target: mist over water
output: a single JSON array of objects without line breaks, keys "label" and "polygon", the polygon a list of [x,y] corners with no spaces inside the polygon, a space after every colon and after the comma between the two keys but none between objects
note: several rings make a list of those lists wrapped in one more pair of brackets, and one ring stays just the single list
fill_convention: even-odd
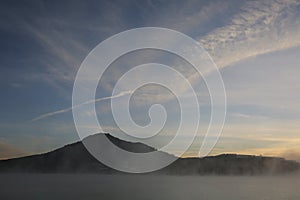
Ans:
[{"label": "mist over water", "polygon": [[60,174],[4,174],[0,176],[0,199],[42,199],[46,200],[63,199],[107,199],[112,200],[116,199],[129,200],[140,199],[151,200],[155,199],[174,200],[180,200],[184,199],[189,200],[238,200],[242,199],[247,200],[280,200],[284,199],[293,200],[300,200],[300,176],[261,176],[259,177],[237,176],[158,176],[126,175],[106,175],[78,174],[74,175]]}]

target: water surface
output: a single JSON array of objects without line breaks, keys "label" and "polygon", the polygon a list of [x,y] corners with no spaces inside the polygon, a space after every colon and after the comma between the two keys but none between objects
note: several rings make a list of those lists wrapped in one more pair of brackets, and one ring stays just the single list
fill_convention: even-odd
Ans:
[{"label": "water surface", "polygon": [[197,176],[152,176],[130,175],[89,175],[79,174],[75,175],[57,174],[4,174],[0,176],[0,200],[13,199],[41,199],[45,200],[66,199],[82,199],[121,200],[148,200],[183,200],[242,200],[300,200],[300,177],[293,176],[261,177],[225,177],[209,176],[205,177]]}]

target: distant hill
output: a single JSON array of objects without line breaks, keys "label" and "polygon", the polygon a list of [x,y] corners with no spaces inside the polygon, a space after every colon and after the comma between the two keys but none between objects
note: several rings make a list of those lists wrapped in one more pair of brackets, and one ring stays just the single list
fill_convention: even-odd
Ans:
[{"label": "distant hill", "polygon": [[[299,172],[300,168],[300,164],[294,161],[286,160],[282,158],[272,157],[267,157],[247,155],[227,154],[222,154],[222,155],[199,158],[180,158],[170,165],[160,170],[152,173],[159,174],[188,175],[209,175],[213,174],[218,175],[247,175],[280,174],[287,174]],[[81,142],[77,142],[44,154],[36,155],[0,161],[0,173],[95,173],[110,174],[121,173],[104,165],[97,160],[89,153]],[[134,143],[121,140],[108,134],[105,135],[116,145],[126,150],[138,153],[155,151],[156,149],[141,143]],[[87,140],[93,140],[97,139],[98,134],[84,139]],[[173,156],[162,152],[160,153],[165,154],[168,156]]]}]

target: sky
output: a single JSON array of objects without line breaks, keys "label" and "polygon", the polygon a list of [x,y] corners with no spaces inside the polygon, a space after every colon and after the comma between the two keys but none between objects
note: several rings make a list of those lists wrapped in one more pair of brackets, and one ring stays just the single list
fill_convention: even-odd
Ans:
[{"label": "sky", "polygon": [[[274,156],[279,156],[300,161],[300,67],[300,0],[274,0],[248,1],[244,0],[178,1],[123,1],[119,0],[103,1],[9,1],[0,2],[0,86],[1,90],[0,119],[0,159],[45,152],[79,140],[72,117],[72,89],[76,74],[82,62],[89,52],[102,41],[115,34],[129,29],[143,27],[163,27],[182,32],[199,42],[209,53],[219,69],[225,85],[227,97],[227,115],[224,129],[218,142],[211,154],[228,153],[237,153]],[[96,96],[98,100],[96,104],[98,118],[106,132],[118,135],[120,131],[114,122],[109,107],[113,86],[121,75],[135,65],[154,61],[170,65],[177,64],[176,68],[188,77],[195,72],[187,63],[165,52],[146,50],[127,54],[114,62],[100,82]],[[168,118],[162,137],[168,138],[178,126],[178,105],[170,92],[165,89],[153,85],[140,89],[133,94],[131,108],[132,116],[136,123],[142,125],[149,123],[148,110],[153,103],[161,103],[166,107]],[[202,120],[199,132],[206,130],[210,115],[208,94],[204,81],[194,82],[201,105]],[[196,140],[185,156],[195,156],[201,142]],[[150,141],[150,144],[161,146],[165,143],[164,139]],[[142,74],[138,79],[144,79]]]}]

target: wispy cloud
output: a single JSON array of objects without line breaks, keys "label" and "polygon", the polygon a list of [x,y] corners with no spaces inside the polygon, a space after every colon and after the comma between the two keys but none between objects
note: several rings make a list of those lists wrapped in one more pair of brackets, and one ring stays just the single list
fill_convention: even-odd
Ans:
[{"label": "wispy cloud", "polygon": [[96,100],[90,100],[78,105],[76,105],[72,107],[70,107],[63,109],[51,112],[43,114],[30,120],[30,122],[34,122],[37,121],[53,116],[64,113],[71,111],[72,109],[76,109],[76,108],[87,104],[94,103],[106,100],[117,98],[127,95],[132,94],[132,91],[124,91],[116,95],[112,96],[105,97],[94,99]]},{"label": "wispy cloud", "polygon": [[261,1],[247,1],[242,7],[237,9],[238,13],[231,17],[228,24],[212,31],[203,37],[199,37],[200,42],[210,53],[219,67],[225,67],[245,59],[262,54],[294,47],[300,45],[300,25],[299,21],[300,17],[299,12],[300,2],[293,0],[275,1],[277,0],[265,0]]},{"label": "wispy cloud", "polygon": [[[174,29],[190,35],[198,40],[212,56],[214,60],[219,67],[224,67],[251,57],[270,52],[284,49],[300,45],[300,16],[299,14],[300,2],[293,0],[275,1],[277,0],[264,0],[260,1],[231,1],[223,2],[213,1],[210,3],[205,3],[201,1],[187,1],[183,3],[178,2],[174,5],[165,3],[158,6],[150,2],[136,3],[140,9],[149,11],[150,15],[138,12],[136,14],[145,26],[160,26]],[[106,3],[101,10],[102,15],[89,20],[89,24],[71,20],[74,16],[64,13],[65,16],[51,16],[47,15],[33,18],[35,20],[28,22],[20,18],[22,26],[22,32],[27,33],[31,37],[45,50],[50,54],[42,58],[46,72],[42,75],[47,76],[51,75],[46,79],[52,79],[53,85],[57,80],[69,83],[73,82],[76,72],[81,62],[87,54],[97,43],[111,35],[123,30],[135,27],[133,20],[122,17],[122,14],[128,6],[122,7],[116,5],[112,3]],[[215,15],[226,18],[216,22]],[[117,11],[113,14],[106,10],[113,9]],[[96,38],[86,37],[90,35],[97,35]],[[45,9],[45,4],[40,7]],[[97,20],[100,16],[102,20]],[[89,42],[84,38],[89,38]],[[76,5],[73,9],[77,9]]]}]

